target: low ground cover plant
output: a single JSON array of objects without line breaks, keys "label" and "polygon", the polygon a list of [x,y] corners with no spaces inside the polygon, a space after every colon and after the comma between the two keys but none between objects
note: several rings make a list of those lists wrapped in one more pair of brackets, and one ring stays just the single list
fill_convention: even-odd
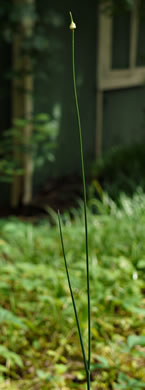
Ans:
[{"label": "low ground cover plant", "polygon": [[[0,266],[1,270],[0,287],[0,322],[1,326],[0,339],[0,389],[33,389],[84,389],[85,375],[69,291],[66,278],[58,233],[57,216],[53,213],[54,223],[53,229],[48,221],[34,225],[13,218],[0,221]],[[88,210],[91,274],[92,320],[92,344],[91,385],[93,390],[112,389],[125,389],[129,390],[133,388],[140,390],[145,387],[145,333],[144,328],[145,306],[144,294],[145,290],[145,240],[144,236],[145,214],[145,194],[140,190],[131,198],[121,194],[119,207],[105,193],[102,201],[93,200],[93,214]],[[63,231],[70,272],[73,277],[72,282],[80,320],[82,324],[83,339],[87,342],[87,324],[86,285],[83,216],[83,212],[80,207],[80,211],[72,210],[72,218],[66,213],[63,217]]]}]

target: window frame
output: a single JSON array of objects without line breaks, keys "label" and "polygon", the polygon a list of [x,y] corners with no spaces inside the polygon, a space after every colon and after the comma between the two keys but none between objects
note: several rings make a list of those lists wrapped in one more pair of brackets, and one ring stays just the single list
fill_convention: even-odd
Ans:
[{"label": "window frame", "polygon": [[98,87],[103,90],[128,87],[132,87],[137,85],[141,85],[145,80],[145,66],[136,66],[137,47],[139,18],[138,17],[138,13],[139,1],[137,1],[135,6],[131,13],[130,39],[129,67],[128,69],[118,69],[116,70],[111,68],[112,60],[112,30],[113,20],[112,16],[107,15],[100,10],[99,15],[99,39],[98,62]]}]

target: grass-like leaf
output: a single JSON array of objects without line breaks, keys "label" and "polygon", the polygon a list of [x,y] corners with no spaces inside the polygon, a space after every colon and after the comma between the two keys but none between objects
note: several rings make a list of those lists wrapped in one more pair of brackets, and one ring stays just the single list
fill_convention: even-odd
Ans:
[{"label": "grass-like leaf", "polygon": [[73,20],[72,14],[70,11],[70,15],[71,21],[70,28],[72,32],[72,64],[73,80],[74,94],[75,102],[77,117],[79,134],[80,148],[81,170],[82,174],[83,194],[84,212],[85,234],[85,238],[86,260],[87,282],[87,288],[88,310],[88,361],[86,360],[86,356],[83,342],[81,332],[79,321],[78,317],[74,298],[70,280],[69,275],[66,258],[62,233],[60,217],[59,213],[58,213],[60,233],[63,253],[68,282],[75,314],[78,329],[80,340],[82,351],[87,378],[87,389],[90,390],[90,372],[91,350],[91,319],[90,296],[90,285],[89,268],[89,264],[88,241],[88,233],[87,214],[87,210],[86,187],[84,161],[83,148],[82,133],[80,116],[79,107],[77,93],[76,83],[75,64],[75,53],[74,36],[74,32],[76,28],[76,25]]},{"label": "grass-like leaf", "polygon": [[[80,114],[78,101],[76,83],[75,61],[75,42],[74,38],[75,30],[73,27],[72,32],[72,63],[73,81],[74,93],[76,109],[78,125],[79,134],[80,148],[81,168],[82,173],[83,193],[84,212],[85,232],[85,236],[86,256],[86,260],[87,280],[87,287],[88,307],[88,368],[90,371],[91,350],[91,318],[90,297],[90,287],[89,266],[89,262],[88,241],[88,231],[87,214],[87,210],[86,189],[86,182],[85,177],[84,158],[83,149],[82,132]],[[71,24],[73,25],[74,21],[73,20],[72,14],[70,11]]]},{"label": "grass-like leaf", "polygon": [[72,300],[75,316],[78,330],[80,341],[83,357],[85,369],[86,371],[87,376],[88,374],[88,368],[86,356],[85,352],[84,345],[82,337],[80,325],[78,315],[74,297],[69,274],[69,270],[68,269],[66,256],[65,252],[63,236],[61,224],[60,214],[58,210],[58,219],[59,223],[60,235],[62,247],[63,254],[65,266],[67,277],[69,287]]}]

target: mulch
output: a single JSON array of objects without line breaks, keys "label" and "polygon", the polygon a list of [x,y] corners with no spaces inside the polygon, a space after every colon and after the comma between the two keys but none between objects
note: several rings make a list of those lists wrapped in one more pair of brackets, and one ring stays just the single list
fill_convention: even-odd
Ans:
[{"label": "mulch", "polygon": [[44,218],[49,215],[49,209],[56,211],[58,210],[62,213],[67,210],[78,207],[79,200],[82,199],[83,194],[82,191],[82,181],[79,176],[73,175],[75,176],[64,177],[60,179],[49,179],[44,187],[40,188],[37,192],[33,197],[31,204],[25,205],[21,204],[15,209],[8,207],[4,207],[0,208],[0,218],[6,218],[10,216],[16,216],[22,219],[35,219]]}]

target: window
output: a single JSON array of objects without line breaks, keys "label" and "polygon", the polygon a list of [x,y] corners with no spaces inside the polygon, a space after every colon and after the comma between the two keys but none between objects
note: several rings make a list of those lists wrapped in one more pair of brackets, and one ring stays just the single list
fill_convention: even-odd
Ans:
[{"label": "window", "polygon": [[114,15],[112,19],[112,61],[111,65],[112,69],[120,69],[129,68],[130,62],[129,54],[130,38],[131,15],[131,13],[130,12],[126,12],[125,14],[123,13]]},{"label": "window", "polygon": [[[137,1],[136,7],[131,13],[127,12],[126,15],[116,16],[111,17],[100,12],[99,25],[99,42],[98,65],[98,77],[99,89],[123,88],[142,84],[145,80],[145,57],[144,40],[145,24],[142,16],[139,19],[139,2]],[[143,53],[143,48],[144,50],[144,56]]]},{"label": "window", "polygon": [[145,30],[145,13],[143,10],[143,6],[145,11],[145,0],[136,0],[136,6],[132,11],[120,14],[116,14],[110,17],[107,13],[103,13],[100,8],[99,19],[98,43],[97,68],[97,155],[101,154],[102,134],[103,91],[116,89],[133,87],[145,84],[145,46],[144,42]]}]

